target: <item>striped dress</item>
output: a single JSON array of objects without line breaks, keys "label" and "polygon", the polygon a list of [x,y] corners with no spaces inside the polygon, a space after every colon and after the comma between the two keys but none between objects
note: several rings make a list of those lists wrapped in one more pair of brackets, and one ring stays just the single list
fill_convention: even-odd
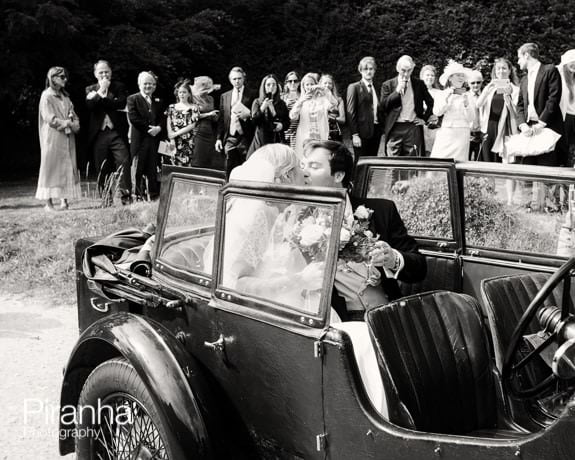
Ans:
[{"label": "striped dress", "polygon": [[[299,118],[294,120],[290,120],[290,124],[288,128],[285,132],[286,141],[292,149],[295,149],[296,143],[296,135],[297,129],[299,122]],[[282,95],[282,99],[286,104],[289,113],[295,103],[300,97],[299,93],[285,93]]]}]

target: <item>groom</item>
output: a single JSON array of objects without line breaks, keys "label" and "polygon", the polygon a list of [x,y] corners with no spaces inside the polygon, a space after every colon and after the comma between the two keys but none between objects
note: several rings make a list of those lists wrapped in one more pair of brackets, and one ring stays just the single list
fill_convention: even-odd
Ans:
[{"label": "groom", "polygon": [[[410,283],[421,281],[426,275],[426,259],[419,251],[416,241],[409,235],[393,201],[382,199],[351,199],[347,205],[355,208],[362,204],[374,211],[372,219],[375,233],[379,234],[380,243],[371,253],[373,264],[381,273],[381,283],[378,287],[382,289],[384,296],[389,302],[402,296],[397,280]],[[305,144],[302,165],[305,184],[312,186],[345,187],[349,186],[354,165],[352,153],[342,144],[334,141],[312,141]],[[351,320],[362,319],[365,311],[351,307],[336,289],[332,298],[332,306],[343,320]],[[336,287],[339,275],[342,282],[346,282],[338,270],[336,274]]]}]

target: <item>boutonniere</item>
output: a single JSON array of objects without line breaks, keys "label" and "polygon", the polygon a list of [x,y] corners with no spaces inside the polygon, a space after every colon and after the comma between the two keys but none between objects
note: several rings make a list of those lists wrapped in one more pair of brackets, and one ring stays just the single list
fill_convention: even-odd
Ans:
[{"label": "boutonniere", "polygon": [[369,254],[376,244],[380,235],[375,234],[369,229],[372,216],[374,211],[360,204],[355,211],[351,222],[343,222],[340,234],[340,245],[339,258],[344,261],[365,262],[369,261]]}]

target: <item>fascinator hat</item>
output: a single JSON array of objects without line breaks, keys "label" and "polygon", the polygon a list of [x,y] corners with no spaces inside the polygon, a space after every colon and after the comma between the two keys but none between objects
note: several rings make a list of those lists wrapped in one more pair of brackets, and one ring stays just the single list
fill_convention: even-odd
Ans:
[{"label": "fascinator hat", "polygon": [[575,49],[571,49],[567,51],[561,56],[561,60],[560,65],[564,65],[575,61]]},{"label": "fascinator hat", "polygon": [[441,85],[445,87],[450,77],[455,74],[464,74],[466,79],[469,79],[471,69],[466,68],[461,64],[452,60],[451,59],[444,69],[443,74],[439,77],[439,81]]},{"label": "fascinator hat", "polygon": [[200,95],[203,94],[208,94],[217,89],[213,82],[212,78],[205,76],[199,76],[194,78],[194,82],[192,87],[192,91],[196,94]]}]

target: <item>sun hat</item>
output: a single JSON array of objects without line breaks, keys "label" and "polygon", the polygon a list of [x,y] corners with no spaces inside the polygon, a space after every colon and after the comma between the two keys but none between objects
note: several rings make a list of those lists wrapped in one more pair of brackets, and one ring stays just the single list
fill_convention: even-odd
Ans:
[{"label": "sun hat", "polygon": [[442,86],[445,87],[449,78],[453,75],[459,73],[464,74],[466,79],[468,79],[471,71],[471,69],[466,68],[461,64],[454,61],[450,61],[444,69],[443,74],[439,77],[439,81]]},{"label": "sun hat", "polygon": [[207,76],[199,76],[194,78],[194,82],[192,88],[193,93],[198,95],[203,94],[210,93],[216,89],[212,79]]},{"label": "sun hat", "polygon": [[571,49],[567,51],[561,56],[561,60],[560,65],[564,65],[571,62],[575,61],[575,49]]}]

